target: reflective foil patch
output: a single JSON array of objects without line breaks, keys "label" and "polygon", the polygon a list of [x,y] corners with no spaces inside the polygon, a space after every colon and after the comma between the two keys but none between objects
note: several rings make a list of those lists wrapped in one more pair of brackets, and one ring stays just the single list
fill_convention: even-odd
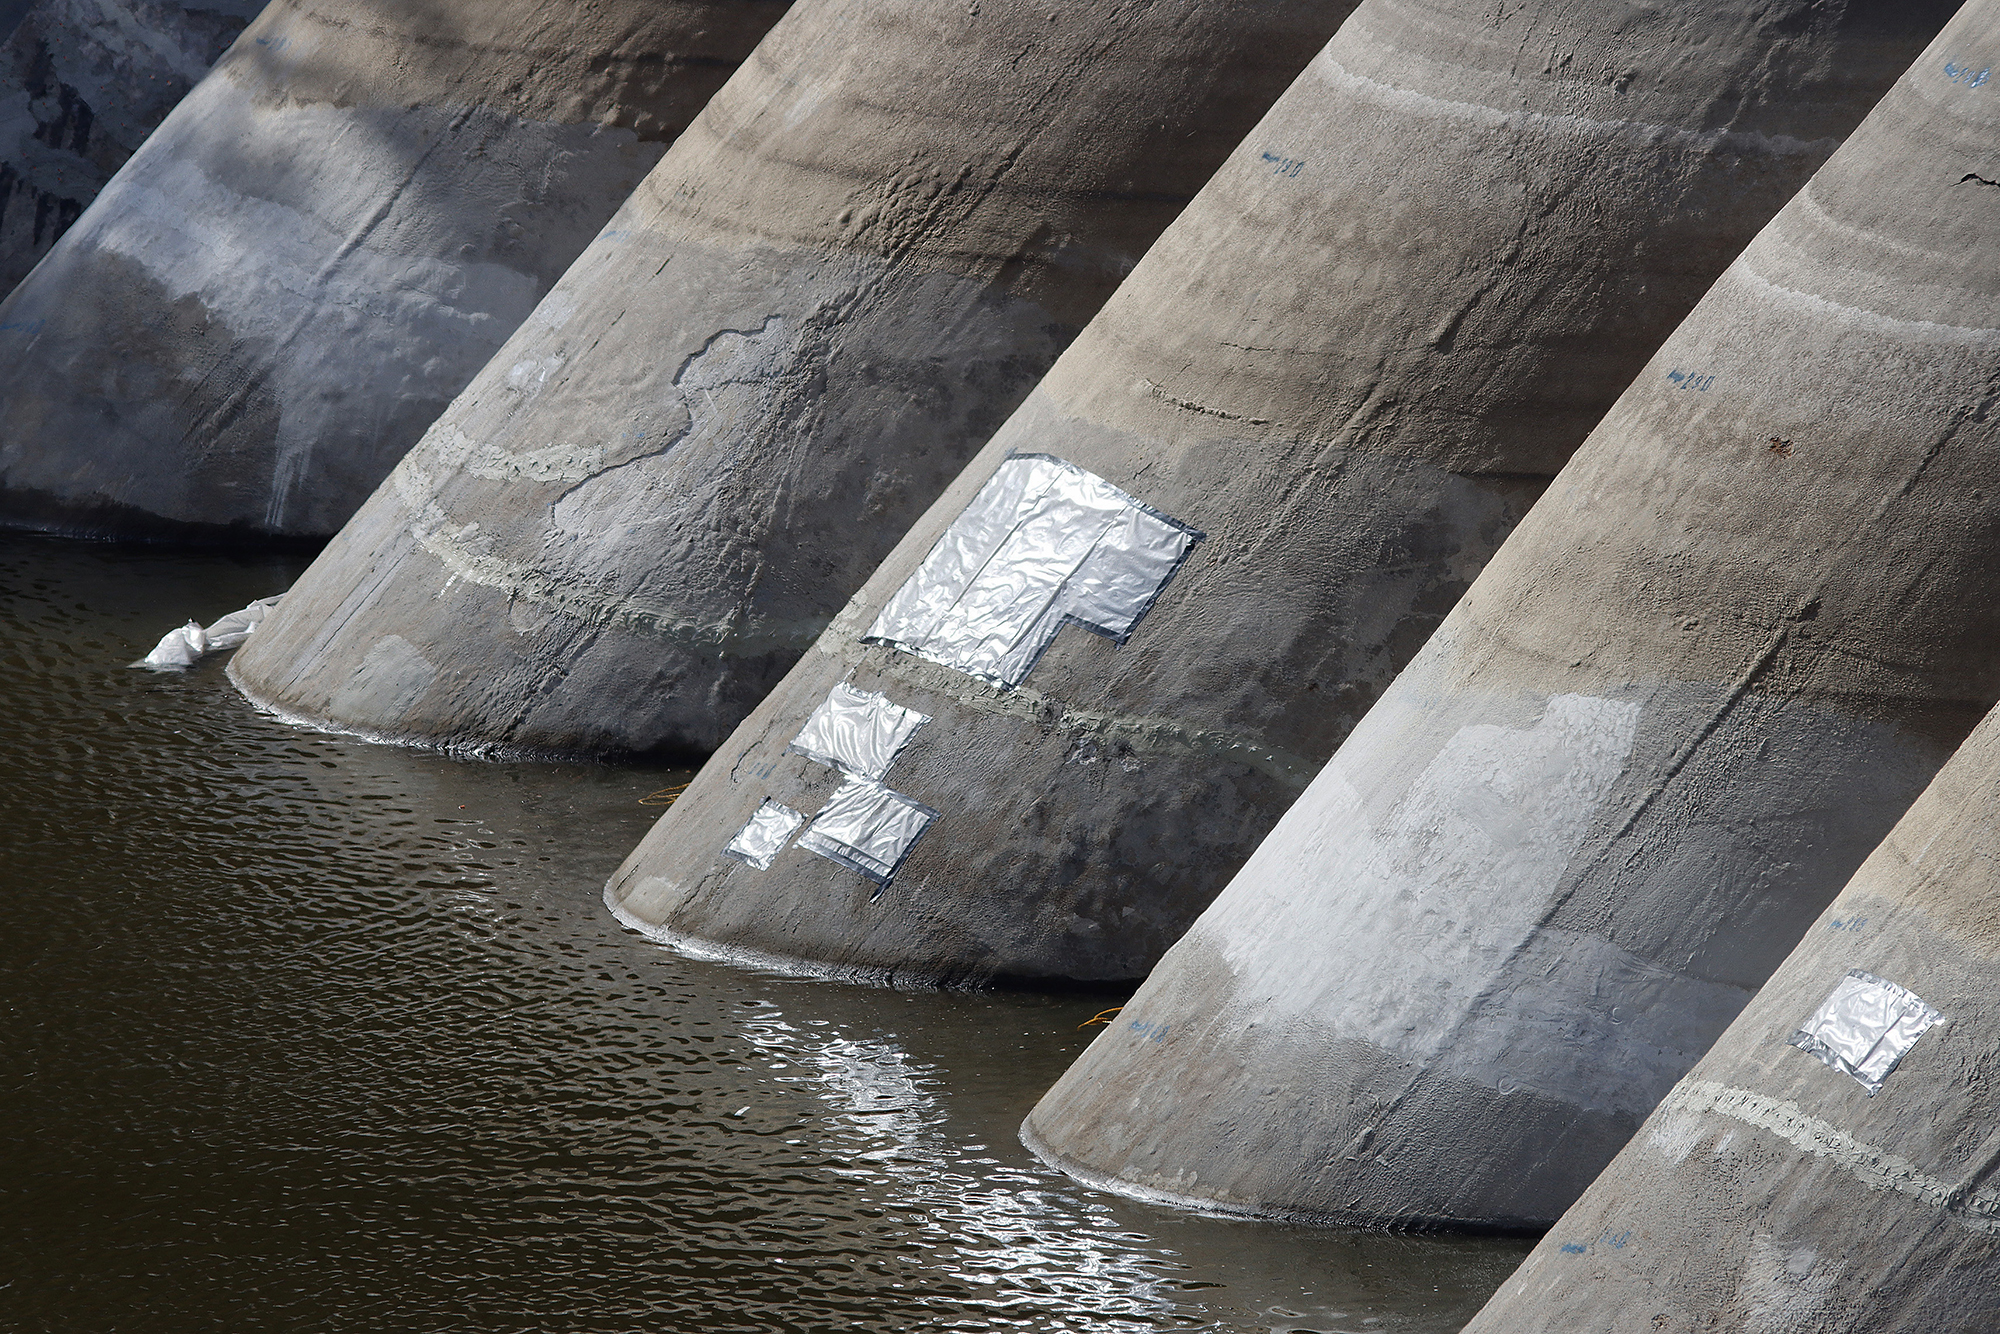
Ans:
[{"label": "reflective foil patch", "polygon": [[801,813],[767,798],[724,850],[724,855],[745,863],[759,870],[766,870],[805,818]]},{"label": "reflective foil patch", "polygon": [[1905,988],[1860,970],[1850,971],[1817,1010],[1787,1042],[1861,1082],[1872,1097],[1901,1060],[1927,1029],[1944,1019],[1942,1014]]},{"label": "reflective foil patch", "polygon": [[1093,474],[1052,456],[1029,454],[1006,459],[888,603],[864,637],[1008,687],[1020,684],[1065,623],[1124,643],[1203,533],[1144,504]]},{"label": "reflective foil patch", "polygon": [[884,694],[856,690],[844,683],[837,684],[816,709],[787,749],[856,777],[878,780],[884,778],[899,752],[930,718],[914,710],[893,704]]},{"label": "reflective foil patch", "polygon": [[919,837],[939,812],[877,782],[850,777],[842,784],[799,841],[800,846],[852,869],[880,885],[888,884]]}]

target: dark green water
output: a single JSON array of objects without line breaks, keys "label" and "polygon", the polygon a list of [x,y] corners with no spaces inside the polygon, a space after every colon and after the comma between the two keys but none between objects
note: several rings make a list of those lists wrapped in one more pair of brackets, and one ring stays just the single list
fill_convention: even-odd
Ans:
[{"label": "dark green water", "polygon": [[27,1331],[696,1331],[953,1330],[1456,1331],[1525,1252],[1525,1244],[1342,1233],[1190,1216],[1088,1191],[1037,1163],[1014,1139],[1019,1119],[1083,1044],[1099,998],[909,994],[777,977],[685,960],[622,930],[601,907],[601,883],[653,817],[638,798],[683,776],[666,771],[472,763],[298,731],[257,714],[229,688],[217,660],[179,676],[125,668],[189,616],[205,622],[289,583],[299,563],[143,552],[29,539],[0,539],[0,883],[0,1329]]}]

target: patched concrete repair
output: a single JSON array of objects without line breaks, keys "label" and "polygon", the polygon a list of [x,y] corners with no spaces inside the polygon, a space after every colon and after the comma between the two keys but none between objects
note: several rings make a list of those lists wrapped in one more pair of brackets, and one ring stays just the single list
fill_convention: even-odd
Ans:
[{"label": "patched concrete repair", "polygon": [[[232,671],[248,695],[288,714],[377,736],[456,746],[598,754],[714,749],[783,675],[900,537],[1015,407],[1173,217],[1333,31],[1349,6],[1296,0],[1160,0],[1134,5],[1033,6],[1018,0],[809,0],[779,26],[525,325],[321,557]],[[436,669],[415,698],[370,684],[369,658],[393,634]]]},{"label": "patched concrete repair", "polygon": [[1964,74],[2000,57],[1992,29],[1961,19],[1947,28],[1832,159],[1744,252],[1652,360],[1440,628],[1221,895],[1027,1120],[1029,1145],[1079,1176],[1138,1194],[1245,1212],[1415,1226],[1540,1228],[1565,1210],[1740,1009],[2000,693],[2000,420],[2000,209],[1994,192],[1965,178],[1992,174],[2000,101]]},{"label": "patched concrete repair", "polygon": [[263,7],[264,0],[193,0],[176,4],[146,0],[8,0],[0,5],[0,296],[19,283],[159,123]]},{"label": "patched concrete repair", "polygon": [[[1618,1156],[1470,1324],[1466,1334],[1589,1334],[1626,1329],[1681,1334],[1721,1329],[1904,1334],[2000,1329],[2000,1134],[1995,1132],[2000,976],[2000,718],[1989,715],[1709,1053],[1672,1089]],[[2000,5],[1975,3],[1988,27],[2000,18]]]},{"label": "patched concrete repair", "polygon": [[[608,899],[627,923],[683,941],[912,980],[1137,980],[1178,939],[1444,616],[1535,496],[1722,269],[1815,170],[1943,23],[1949,6],[1868,3],[1793,22],[1791,5],[1725,0],[1642,8],[1619,3],[1509,7],[1404,0],[1363,5],[1162,239],[1074,346],[661,822],[611,885]],[[799,727],[842,680],[933,717],[890,780],[941,813],[885,894],[801,844],[760,872],[721,853],[766,798],[809,814],[827,800],[827,770],[785,753]],[[1021,511],[1018,544],[966,595],[931,574],[931,562],[975,539],[991,488],[1006,489],[1020,455],[1051,455],[1202,537],[1130,577],[1144,621],[1069,607],[1041,581],[1060,542],[1089,534],[1096,510]],[[980,607],[976,630],[1044,653],[1022,672],[909,638],[905,605]],[[999,567],[1010,606],[1071,616],[1051,642],[994,609]],[[1089,565],[1067,576],[1070,590],[1099,587]]]},{"label": "patched concrete repair", "polygon": [[588,6],[550,0],[410,5],[386,0],[276,0],[172,113],[0,312],[0,523],[95,536],[259,541],[330,536],[524,318],[786,7],[782,0],[617,0]]}]

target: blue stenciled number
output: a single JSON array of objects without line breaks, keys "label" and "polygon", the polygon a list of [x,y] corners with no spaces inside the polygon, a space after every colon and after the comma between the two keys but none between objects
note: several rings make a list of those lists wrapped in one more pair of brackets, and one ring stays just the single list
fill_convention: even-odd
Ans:
[{"label": "blue stenciled number", "polygon": [[1990,66],[1975,69],[1968,65],[1958,64],[1948,59],[1944,63],[1944,69],[1949,81],[1965,85],[1974,89],[1981,87],[1989,80],[1991,73]]}]

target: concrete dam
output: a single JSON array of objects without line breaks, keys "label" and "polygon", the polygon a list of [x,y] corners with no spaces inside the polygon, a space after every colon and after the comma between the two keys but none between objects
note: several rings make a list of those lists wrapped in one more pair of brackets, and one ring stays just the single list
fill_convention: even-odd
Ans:
[{"label": "concrete dam", "polygon": [[[667,935],[822,966],[942,980],[1137,981],[1186,930],[1433,630],[1550,478],[1733,256],[1808,178],[1942,23],[1944,11],[1884,5],[1797,32],[1749,23],[1734,2],[1638,21],[1621,8],[1541,15],[1523,38],[1635,73],[1628,86],[1581,95],[1568,67],[1523,73],[1476,5],[1364,3],[1150,252],[1116,296],[626,863],[608,893],[623,921]],[[915,843],[882,896],[826,858],[789,854],[762,869],[726,851],[758,809],[818,810],[843,776],[883,778],[797,741],[839,694],[930,719],[895,756],[895,790],[939,812],[937,833]],[[1136,514],[1151,548],[1067,556],[1026,536],[1043,524],[1122,523]],[[953,612],[1013,585],[1114,585],[1124,602],[1033,605],[1021,618]],[[945,554],[987,549],[1022,533],[1012,564],[956,575]],[[1057,459],[1088,482],[1041,483],[1040,458]],[[1084,520],[1067,519],[1076,485],[1101,487]]]},{"label": "concrete dam", "polygon": [[0,297],[18,285],[186,93],[263,8],[263,0],[209,0],[161,4],[123,0],[11,0],[0,7],[0,92],[8,109],[0,137]]},{"label": "concrete dam", "polygon": [[[44,782],[2,780],[28,903],[20,978],[89,978],[134,1037],[65,1038],[64,984],[0,984],[33,1068],[0,1154],[25,1182],[93,1182],[137,1254],[241,1216],[262,1258],[232,1281],[286,1329],[374,1320],[364,1261],[277,1289],[316,1243],[291,1230],[270,1147],[140,1209],[191,1145],[230,1142],[142,1080],[152,1051],[202,1050],[263,1111],[243,1144],[323,1144],[355,1235],[492,1258],[525,1236],[578,1265],[388,1266],[400,1311],[459,1310],[475,1329],[587,1310],[582,1326],[1307,1330],[1975,1331],[2000,1318],[1992,1175],[1990,818],[2000,724],[1995,395],[2000,395],[2000,2],[1172,0],[1045,7],[1014,0],[518,0],[212,10],[39,2],[14,20],[39,145],[92,159],[100,186],[21,234],[47,183],[0,219],[33,266],[0,307],[0,607],[21,654],[9,708],[63,732]],[[0,1274],[45,1325],[96,1290],[201,1323],[226,1306],[54,1244],[63,1205],[31,1190],[25,1268]],[[66,915],[111,894],[194,962],[114,979]],[[144,52],[178,54],[115,163],[64,107],[134,96]],[[100,1114],[149,1147],[121,1167],[91,1161]],[[181,845],[182,878],[137,868]]]},{"label": "concrete dam", "polygon": [[373,735],[517,752],[598,755],[713,751],[767,692],[1108,297],[1151,242],[1337,26],[1346,7],[1293,0],[1082,6],[1059,16],[1017,5],[812,0],[793,9],[526,323],[338,537],[234,672],[251,697],[285,712]]},{"label": "concrete dam", "polygon": [[530,0],[472,5],[277,2],[266,9],[0,308],[13,352],[0,379],[0,522],[62,533],[236,543],[330,537],[539,301],[784,9],[782,0],[683,0],[588,6]]}]

